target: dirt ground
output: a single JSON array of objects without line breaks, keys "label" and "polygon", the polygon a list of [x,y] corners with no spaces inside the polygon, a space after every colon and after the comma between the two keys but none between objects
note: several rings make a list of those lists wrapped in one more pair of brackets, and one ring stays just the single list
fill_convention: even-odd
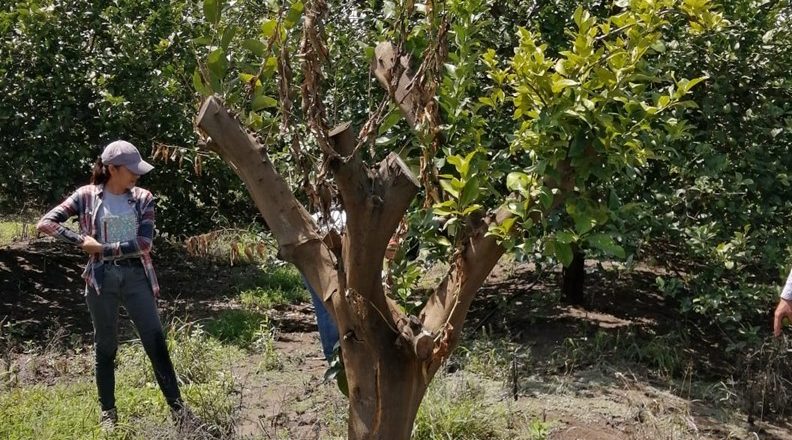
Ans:
[{"label": "dirt ground", "polygon": [[[736,410],[738,398],[730,388],[734,360],[725,355],[721,343],[701,334],[688,346],[689,372],[681,380],[661,377],[636,369],[618,367],[606,362],[584,363],[566,371],[543,368],[570,338],[584,338],[631,328],[659,335],[680,324],[682,319],[652,287],[658,270],[640,266],[631,272],[592,270],[587,281],[588,303],[585,307],[564,306],[557,302],[536,300],[557,291],[557,273],[537,274],[531,265],[504,264],[494,271],[472,307],[467,324],[467,333],[486,334],[491,338],[504,338],[530,353],[530,365],[514,367],[511,379],[485,384],[495,398],[504,399],[521,417],[545,421],[550,428],[547,438],[563,440],[584,439],[792,439],[792,426],[788,421],[747,423],[747,417]],[[343,432],[345,400],[332,383],[324,383],[325,363],[322,359],[311,306],[305,303],[272,312],[271,318],[278,329],[276,347],[283,367],[274,371],[261,369],[261,355],[254,355],[232,369],[240,385],[238,433],[241,438],[329,439],[329,432]],[[81,295],[84,255],[69,246],[47,240],[33,240],[0,248],[0,331],[5,332],[5,339],[43,344],[56,339],[71,348],[91,343],[91,323]],[[238,306],[234,298],[225,296],[234,280],[257,268],[251,266],[230,268],[190,259],[175,251],[155,257],[161,285],[163,320],[174,317],[189,319],[211,318],[224,309]],[[37,363],[40,371],[28,372],[29,380],[46,381],[48,364]],[[450,364],[445,379],[459,375]],[[26,355],[23,350],[16,350],[17,362]],[[83,372],[90,369],[90,360],[86,358]]]}]

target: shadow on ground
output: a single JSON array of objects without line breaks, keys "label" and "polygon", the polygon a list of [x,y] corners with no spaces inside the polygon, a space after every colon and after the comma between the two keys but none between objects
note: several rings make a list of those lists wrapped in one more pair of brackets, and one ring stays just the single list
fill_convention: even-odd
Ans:
[{"label": "shadow on ground", "polygon": [[[85,283],[81,277],[87,258],[80,250],[70,245],[49,239],[40,239],[23,242],[17,242],[0,249],[0,339],[6,338],[36,346],[46,346],[54,335],[68,334],[75,344],[91,343],[92,325],[83,294]],[[176,318],[185,321],[214,319],[221,311],[240,306],[234,301],[235,287],[243,280],[255,277],[260,270],[254,264],[233,267],[221,266],[205,260],[187,258],[179,252],[166,251],[153,257],[162,291],[159,306],[163,322],[167,323]],[[283,332],[305,332],[315,330],[311,305],[294,305],[268,311],[270,322]],[[122,308],[120,326],[121,337],[134,337],[131,323]]]}]

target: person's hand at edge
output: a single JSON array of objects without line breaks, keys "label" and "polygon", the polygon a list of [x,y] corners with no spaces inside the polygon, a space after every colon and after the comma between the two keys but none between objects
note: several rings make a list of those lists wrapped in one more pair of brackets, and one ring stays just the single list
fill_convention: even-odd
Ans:
[{"label": "person's hand at edge", "polygon": [[781,335],[784,322],[784,317],[792,321],[792,301],[785,299],[781,298],[777,306],[774,314],[773,329],[774,336],[778,337]]}]

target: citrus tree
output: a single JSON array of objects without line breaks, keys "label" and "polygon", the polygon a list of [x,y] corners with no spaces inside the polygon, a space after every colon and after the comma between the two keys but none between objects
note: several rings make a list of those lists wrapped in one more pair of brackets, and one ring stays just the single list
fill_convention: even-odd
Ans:
[{"label": "citrus tree", "polygon": [[661,280],[661,287],[679,302],[683,311],[706,316],[719,326],[732,342],[729,348],[740,349],[747,339],[759,337],[767,327],[767,312],[778,297],[778,289],[789,272],[790,226],[786,220],[790,215],[792,191],[788,171],[792,165],[792,78],[785,66],[791,62],[792,17],[789,0],[725,2],[722,12],[731,25],[711,37],[676,38],[670,42],[677,50],[667,60],[669,67],[681,72],[706,71],[711,79],[691,93],[692,98],[700,105],[687,116],[692,137],[683,144],[669,144],[667,160],[647,173],[642,195],[652,219],[652,235],[665,238],[671,255],[681,255],[668,262],[685,262],[689,265],[671,265],[676,273]]},{"label": "citrus tree", "polygon": [[[349,390],[349,438],[409,438],[414,418],[429,381],[458,342],[472,298],[504,252],[540,253],[568,265],[576,245],[617,257],[626,256],[617,221],[631,209],[622,196],[651,159],[662,156],[665,145],[688,134],[686,95],[706,77],[683,78],[657,67],[672,50],[665,43],[665,31],[681,25],[693,36],[721,26],[722,19],[705,0],[618,1],[611,6],[609,17],[599,20],[579,6],[564,34],[564,47],[551,51],[538,30],[508,26],[506,31],[517,33],[516,47],[506,54],[494,39],[490,12],[495,5],[487,0],[459,0],[440,2],[326,3],[322,0],[270,3],[267,16],[251,30],[234,21],[236,7],[214,0],[204,0],[204,11],[212,30],[206,39],[205,57],[192,76],[197,90],[207,96],[196,119],[208,149],[216,152],[237,171],[278,241],[281,257],[295,264],[322,296],[338,327]],[[383,284],[382,262],[389,239],[420,236],[423,258],[395,275],[396,282]],[[450,262],[446,277],[430,292],[413,292],[403,278],[415,279],[423,263],[434,258]],[[341,205],[347,217],[345,234],[322,236],[301,200],[317,211]]]},{"label": "citrus tree", "polygon": [[[666,32],[678,25],[694,36],[722,26],[722,17],[704,0],[617,1],[606,18],[598,19],[579,6],[564,32],[563,47],[549,48],[538,29],[500,27],[491,21],[492,1],[329,3],[319,0],[270,3],[266,17],[252,29],[235,22],[238,6],[205,0],[203,6],[212,31],[205,38],[205,56],[193,75],[195,88],[206,97],[196,120],[208,149],[218,153],[239,174],[278,242],[281,257],[295,264],[322,296],[338,327],[349,390],[349,438],[409,438],[416,412],[430,380],[458,342],[472,298],[504,252],[539,253],[568,265],[576,246],[623,258],[630,243],[621,242],[619,218],[630,214],[630,201],[623,198],[651,160],[661,156],[667,143],[687,136],[687,94],[706,77],[685,78],[657,67],[672,50],[666,43]],[[393,283],[383,283],[382,261],[390,239],[419,236],[423,258],[393,275]],[[345,234],[321,236],[303,201],[313,210],[327,210],[338,204],[347,214]],[[430,292],[409,289],[427,260],[450,262],[446,275]],[[493,38],[499,31],[516,32],[516,45],[509,54]]]}]

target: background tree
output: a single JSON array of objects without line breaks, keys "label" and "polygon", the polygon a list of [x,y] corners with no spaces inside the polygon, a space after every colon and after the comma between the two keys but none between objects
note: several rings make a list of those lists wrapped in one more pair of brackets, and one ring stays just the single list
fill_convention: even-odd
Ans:
[{"label": "background tree", "polygon": [[[0,92],[3,96],[0,108],[0,206],[5,213],[37,212],[60,200],[77,185],[87,183],[91,167],[106,143],[119,138],[128,139],[137,145],[145,156],[157,155],[158,172],[146,178],[146,185],[161,197],[158,226],[161,231],[182,234],[204,231],[223,223],[250,223],[255,214],[238,180],[221,162],[207,155],[194,155],[195,135],[191,120],[196,108],[191,76],[196,64],[193,40],[203,33],[197,18],[202,10],[192,2],[30,0],[5,2],[0,7]],[[221,212],[225,218],[218,218],[214,212]]]},{"label": "background tree", "polygon": [[792,207],[788,171],[792,165],[792,83],[786,66],[792,59],[789,49],[792,27],[789,0],[752,2],[742,1],[724,3],[722,10],[730,25],[713,36],[688,38],[676,37],[667,44],[674,50],[665,68],[686,75],[702,69],[710,78],[703,86],[693,91],[691,96],[699,105],[687,117],[687,129],[692,137],[683,143],[668,143],[664,162],[655,164],[646,174],[638,198],[651,215],[644,224],[646,234],[657,238],[658,247],[646,250],[671,267],[673,275],[659,279],[660,286],[681,305],[682,310],[708,317],[731,341],[730,350],[743,348],[746,342],[757,340],[772,304],[777,301],[778,289],[788,272],[790,251],[788,216]]}]

